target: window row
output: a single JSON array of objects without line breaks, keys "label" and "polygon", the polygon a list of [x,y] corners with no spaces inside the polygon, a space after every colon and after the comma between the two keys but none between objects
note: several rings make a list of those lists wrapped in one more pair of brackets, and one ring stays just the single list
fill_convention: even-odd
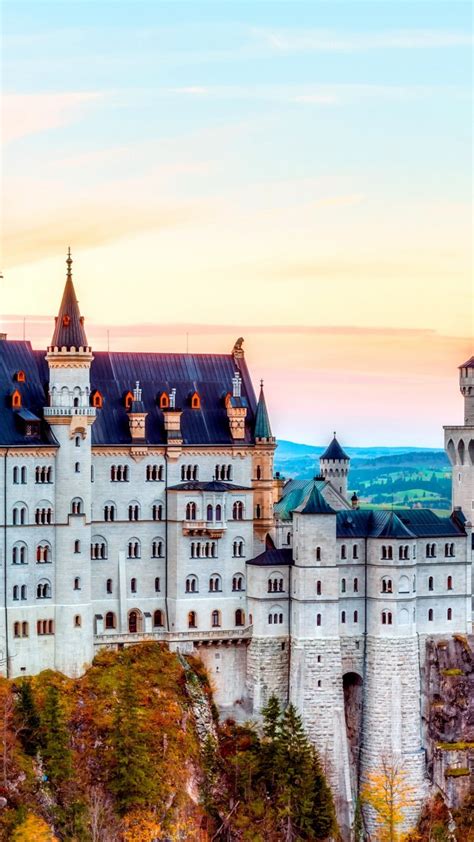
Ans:
[{"label": "window row", "polygon": [[[143,631],[143,618],[140,612],[135,610],[129,612],[128,621],[128,629],[129,633],[139,633]],[[106,630],[113,630],[117,628],[117,618],[115,612],[107,612],[105,615],[105,621],[104,625]],[[158,609],[153,612],[153,628],[160,628],[164,627],[164,612]]]},{"label": "window row", "polygon": [[27,484],[27,470],[26,466],[14,466],[12,474],[14,484]]},{"label": "window row", "polygon": [[199,469],[197,465],[181,465],[181,481],[197,481],[199,477]]},{"label": "window row", "polygon": [[[50,619],[51,620],[38,620],[36,624],[36,630],[38,635],[54,635],[54,620]],[[29,623],[16,621],[13,625],[13,634],[14,638],[29,637]],[[79,614],[75,619],[74,625],[81,625]],[[76,622],[79,619],[79,623]]]},{"label": "window row", "polygon": [[48,484],[53,482],[53,471],[52,466],[37,466],[35,469],[35,482],[38,484]]},{"label": "window row", "polygon": [[[221,611],[216,609],[211,612],[211,628],[219,628],[222,624]],[[234,617],[234,625],[237,627],[241,627],[245,625],[245,612],[241,609],[236,609]],[[190,611],[188,614],[188,629],[198,629],[198,616],[196,611]]]},{"label": "window row", "polygon": [[[342,610],[344,611],[341,611],[341,623],[344,624],[346,623],[346,611]],[[353,613],[353,621],[354,623],[358,623],[358,612],[356,609]]]},{"label": "window row", "polygon": [[192,541],[190,547],[190,558],[217,558],[217,541],[197,542]]},{"label": "window row", "polygon": [[[186,578],[185,585],[185,593],[199,593],[199,580],[197,576],[192,574]],[[218,574],[213,574],[210,576],[208,586],[209,592],[222,592],[222,577]],[[232,591],[234,592],[243,591],[245,587],[245,581],[242,574],[235,574],[232,579]]]},{"label": "window row", "polygon": [[[115,503],[111,502],[104,505],[104,522],[115,522],[117,519],[117,508]],[[132,522],[140,520],[141,510],[140,504],[133,502],[128,505],[128,520]],[[164,511],[162,503],[153,503],[151,511],[152,520],[157,521],[163,520],[163,513]]]},{"label": "window row", "polygon": [[216,465],[214,479],[218,481],[225,481],[230,482],[233,478],[233,469],[232,465]]},{"label": "window row", "polygon": [[[93,538],[90,547],[90,558],[93,560],[108,558],[108,545],[104,538]],[[142,557],[141,550],[141,542],[135,538],[131,538],[127,545],[127,557],[130,559],[138,559]],[[150,558],[164,558],[165,545],[163,539],[157,538],[151,542]],[[75,552],[80,552],[80,541],[75,542]]]},{"label": "window row", "polygon": [[[453,577],[449,574],[446,579],[446,590],[452,590],[453,588]],[[435,577],[431,576],[428,579],[428,590],[433,592],[434,588],[434,578]]]}]

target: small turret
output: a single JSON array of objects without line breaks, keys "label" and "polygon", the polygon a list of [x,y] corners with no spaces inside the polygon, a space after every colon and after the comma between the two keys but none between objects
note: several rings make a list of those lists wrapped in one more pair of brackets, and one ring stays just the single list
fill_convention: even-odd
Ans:
[{"label": "small turret", "polygon": [[464,423],[468,426],[474,426],[474,356],[473,356],[459,367],[460,375],[460,390],[464,398]]},{"label": "small turret", "polygon": [[55,320],[55,328],[48,352],[59,352],[64,349],[68,351],[90,351],[84,326],[84,318],[81,316],[72,278],[72,262],[71,251],[69,247],[67,261],[67,277],[59,312]]},{"label": "small turret", "polygon": [[256,442],[262,442],[264,441],[273,442],[276,440],[272,435],[271,427],[265,399],[262,380],[260,383],[260,393],[256,412],[254,433]]},{"label": "small turret", "polygon": [[142,391],[140,387],[139,381],[137,381],[133,394],[133,399],[128,413],[131,438],[135,441],[144,441],[146,437],[146,418],[148,414],[145,409],[142,399]]},{"label": "small turret", "polygon": [[320,475],[330,482],[333,486],[342,496],[347,497],[348,476],[350,463],[350,457],[346,454],[337,440],[336,435],[334,431],[334,437],[326,450],[320,457]]},{"label": "small turret", "polygon": [[242,380],[240,372],[236,369],[232,382],[232,394],[228,394],[225,402],[231,435],[234,440],[240,440],[245,439],[245,423],[247,415],[247,399],[241,395]]}]

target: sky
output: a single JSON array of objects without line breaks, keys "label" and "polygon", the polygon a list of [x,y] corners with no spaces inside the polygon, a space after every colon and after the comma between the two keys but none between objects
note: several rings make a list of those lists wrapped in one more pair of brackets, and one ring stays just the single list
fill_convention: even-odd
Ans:
[{"label": "sky", "polygon": [[470,2],[322,0],[279,2],[92,0],[54,2],[2,0],[2,258],[4,278],[0,282],[0,330],[44,348],[51,335],[64,284],[67,246],[72,246],[74,279],[90,342],[97,349],[224,353],[241,336],[255,384],[263,377],[274,435],[315,445],[328,441],[335,429],[344,445],[443,446],[442,424],[463,423],[457,367],[473,353],[474,301],[472,275],[472,27]]}]

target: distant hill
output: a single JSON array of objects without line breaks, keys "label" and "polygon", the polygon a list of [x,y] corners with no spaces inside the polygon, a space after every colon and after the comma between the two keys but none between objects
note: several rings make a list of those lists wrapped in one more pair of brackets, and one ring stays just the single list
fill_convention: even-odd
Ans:
[{"label": "distant hill", "polygon": [[[349,485],[351,492],[356,491],[361,500],[374,505],[384,506],[416,504],[448,512],[451,504],[451,470],[448,458],[443,450],[417,447],[345,447],[346,451],[351,458]],[[283,440],[278,442],[274,468],[287,478],[307,479],[319,473],[319,457],[327,446],[311,446]]]}]

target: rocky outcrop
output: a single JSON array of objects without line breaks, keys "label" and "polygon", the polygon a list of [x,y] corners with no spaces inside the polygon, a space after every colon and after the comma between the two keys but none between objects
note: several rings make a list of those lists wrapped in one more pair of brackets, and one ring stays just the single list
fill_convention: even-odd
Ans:
[{"label": "rocky outcrop", "polygon": [[423,672],[424,721],[428,771],[435,791],[441,792],[450,807],[459,807],[474,789],[474,636],[454,635],[450,638],[426,640],[426,657]]}]

